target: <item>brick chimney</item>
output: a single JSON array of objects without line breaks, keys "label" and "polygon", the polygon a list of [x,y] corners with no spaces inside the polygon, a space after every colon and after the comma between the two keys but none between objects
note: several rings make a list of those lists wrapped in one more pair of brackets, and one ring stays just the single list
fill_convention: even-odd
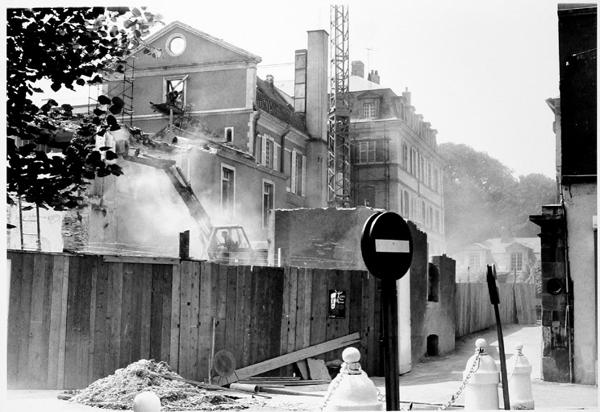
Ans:
[{"label": "brick chimney", "polygon": [[324,30],[312,30],[308,32],[307,68],[306,95],[306,123],[309,134],[315,138],[327,141],[327,127],[328,97],[328,87],[329,85],[327,73],[328,69],[328,46],[329,34]]},{"label": "brick chimney", "polygon": [[406,101],[409,106],[411,103],[411,91],[410,93],[408,89],[406,86],[405,91],[402,92],[402,96]]},{"label": "brick chimney", "polygon": [[274,76],[270,74],[267,74],[265,79],[269,86],[273,87],[274,83]]},{"label": "brick chimney", "polygon": [[364,63],[361,61],[352,61],[351,64],[351,75],[361,77],[359,78],[364,78]]},{"label": "brick chimney", "polygon": [[377,84],[380,84],[380,77],[377,70],[371,70],[368,76],[368,78],[367,80]]},{"label": "brick chimney", "polygon": [[305,49],[295,50],[295,68],[294,91],[294,109],[296,112],[303,113],[306,111],[306,94],[307,72],[307,50]]}]

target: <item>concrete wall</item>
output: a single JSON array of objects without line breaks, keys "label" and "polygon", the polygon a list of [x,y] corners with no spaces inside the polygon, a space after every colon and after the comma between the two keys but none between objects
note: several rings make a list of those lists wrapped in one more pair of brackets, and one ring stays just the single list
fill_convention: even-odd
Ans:
[{"label": "concrete wall", "polygon": [[597,275],[595,266],[594,235],[592,217],[597,215],[597,195],[596,184],[577,184],[564,191],[568,237],[568,254],[570,274],[573,282],[574,314],[574,349],[573,353],[574,363],[574,380],[579,383],[592,384],[596,383],[597,356]]}]

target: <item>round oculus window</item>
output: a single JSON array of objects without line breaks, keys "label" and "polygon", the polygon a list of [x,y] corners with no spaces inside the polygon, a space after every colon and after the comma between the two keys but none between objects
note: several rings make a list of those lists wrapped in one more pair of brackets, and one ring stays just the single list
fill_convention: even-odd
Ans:
[{"label": "round oculus window", "polygon": [[178,56],[184,52],[186,45],[186,40],[181,34],[177,34],[170,37],[167,41],[166,47],[169,53],[174,56]]}]

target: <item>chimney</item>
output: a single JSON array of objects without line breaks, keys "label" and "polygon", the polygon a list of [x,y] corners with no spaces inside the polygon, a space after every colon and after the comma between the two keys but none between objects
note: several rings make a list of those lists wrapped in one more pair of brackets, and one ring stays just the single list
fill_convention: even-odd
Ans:
[{"label": "chimney", "polygon": [[371,70],[368,76],[368,78],[367,80],[377,84],[380,84],[380,78],[377,70]]},{"label": "chimney", "polygon": [[306,123],[307,129],[310,135],[315,138],[327,141],[328,86],[328,44],[329,34],[324,30],[310,30],[308,34],[307,66],[306,99]]},{"label": "chimney", "polygon": [[405,91],[402,92],[402,96],[405,100],[408,105],[412,104],[411,103],[411,91],[410,93],[408,89],[406,86]]},{"label": "chimney", "polygon": [[351,64],[351,75],[361,77],[359,78],[364,78],[364,63],[361,61],[352,61]]},{"label": "chimney", "polygon": [[266,81],[269,85],[272,88],[274,84],[274,76],[270,74],[267,74],[266,77]]},{"label": "chimney", "polygon": [[306,93],[307,71],[307,49],[295,50],[295,68],[294,91],[294,110],[303,114],[306,110]]}]

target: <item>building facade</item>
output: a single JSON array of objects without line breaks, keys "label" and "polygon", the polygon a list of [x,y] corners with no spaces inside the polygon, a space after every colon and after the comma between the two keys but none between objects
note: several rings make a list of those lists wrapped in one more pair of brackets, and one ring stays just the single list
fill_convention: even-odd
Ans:
[{"label": "building facade", "polygon": [[555,205],[543,205],[541,215],[530,216],[530,220],[540,226],[542,273],[542,320],[543,340],[542,379],[553,381],[598,384],[598,323],[597,312],[598,302],[597,261],[597,77],[597,6],[593,4],[558,4],[558,18],[560,79],[560,98],[548,99],[547,103],[555,115],[557,181],[560,203]]},{"label": "building facade", "polygon": [[[122,94],[126,109],[122,121],[140,130],[126,154],[147,155],[175,161],[215,225],[238,224],[243,225],[250,240],[266,249],[268,213],[276,208],[321,207],[326,206],[326,128],[319,120],[327,117],[327,72],[327,55],[328,33],[322,30],[308,32],[308,49],[296,52],[296,64],[304,70],[304,104],[295,110],[295,100],[274,86],[272,75],[260,80],[255,73],[259,57],[179,22],[172,22],[145,41],[163,52],[159,58],[137,52],[129,58],[120,73],[104,86],[104,93],[110,96]],[[104,200],[102,209],[92,208],[90,214],[91,226],[105,228],[91,235],[90,243],[99,246],[110,244],[123,246],[119,233],[131,233],[130,227],[109,228],[116,225],[140,225],[135,220],[115,219]],[[105,190],[126,193],[127,189],[108,189],[111,185],[96,184],[93,195],[100,204],[103,198],[115,198]],[[131,177],[144,179],[144,175],[154,173],[139,167],[128,167]],[[173,229],[168,242],[177,243],[178,232]],[[130,185],[118,178],[114,185]],[[100,178],[106,182],[114,178]],[[122,213],[119,207],[114,213]]]},{"label": "building facade", "polygon": [[443,181],[442,177],[443,161],[437,150],[436,133],[411,104],[411,93],[405,90],[400,97],[393,91],[380,85],[379,72],[373,71],[364,79],[364,65],[356,60],[352,65],[352,73],[350,83],[352,110],[351,121],[352,161],[352,192],[355,205],[362,205],[394,211],[416,224],[419,229],[427,233],[429,245],[429,255],[440,255],[446,252],[444,224]]}]

